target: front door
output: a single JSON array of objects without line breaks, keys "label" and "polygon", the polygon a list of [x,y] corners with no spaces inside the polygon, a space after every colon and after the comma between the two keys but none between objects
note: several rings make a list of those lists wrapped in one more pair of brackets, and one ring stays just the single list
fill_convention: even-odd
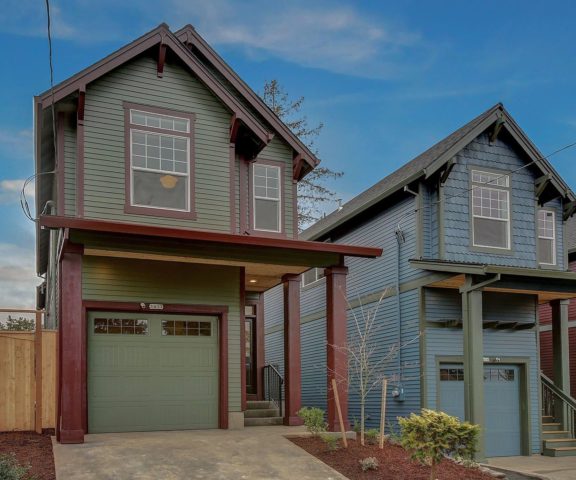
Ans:
[{"label": "front door", "polygon": [[245,346],[246,354],[245,358],[246,380],[246,393],[249,395],[257,395],[256,377],[257,372],[256,363],[256,305],[247,305],[245,308]]}]

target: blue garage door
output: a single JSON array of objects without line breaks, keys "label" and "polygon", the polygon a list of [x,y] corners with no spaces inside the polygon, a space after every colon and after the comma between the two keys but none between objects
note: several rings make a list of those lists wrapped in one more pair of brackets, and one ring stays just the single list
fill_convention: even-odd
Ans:
[{"label": "blue garage door", "polygon": [[[520,421],[519,376],[519,367],[512,365],[485,365],[484,370],[485,400],[485,440],[486,456],[512,456],[521,454]],[[457,364],[449,365],[443,364],[440,368],[440,410],[464,420],[464,375],[463,366]]]}]

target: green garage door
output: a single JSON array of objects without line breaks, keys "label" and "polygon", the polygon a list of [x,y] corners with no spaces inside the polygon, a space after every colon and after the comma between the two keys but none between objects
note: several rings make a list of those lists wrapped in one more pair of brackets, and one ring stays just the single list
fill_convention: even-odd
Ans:
[{"label": "green garage door", "polygon": [[217,319],[213,317],[109,312],[90,312],[88,320],[88,428],[90,433],[218,428],[218,348]]}]

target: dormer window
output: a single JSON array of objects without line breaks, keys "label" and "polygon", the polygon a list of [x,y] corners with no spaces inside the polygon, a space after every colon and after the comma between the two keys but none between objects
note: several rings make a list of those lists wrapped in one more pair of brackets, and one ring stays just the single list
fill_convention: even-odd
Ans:
[{"label": "dormer window", "polygon": [[473,246],[504,250],[510,250],[511,241],[510,236],[510,185],[509,176],[495,173],[476,170],[472,170],[471,175],[472,234]]},{"label": "dormer window", "polygon": [[282,203],[281,174],[282,170],[279,166],[262,163],[254,163],[252,169],[253,225],[254,230],[263,232],[278,233],[282,231],[281,226],[282,218],[281,207]]},{"label": "dormer window", "polygon": [[538,260],[541,265],[556,265],[556,247],[555,212],[541,208],[538,212]]},{"label": "dormer window", "polygon": [[192,160],[193,120],[192,115],[149,107],[126,105],[127,141],[127,199],[126,212],[163,216],[190,218],[193,214],[192,195],[193,187],[192,182],[193,164]]}]

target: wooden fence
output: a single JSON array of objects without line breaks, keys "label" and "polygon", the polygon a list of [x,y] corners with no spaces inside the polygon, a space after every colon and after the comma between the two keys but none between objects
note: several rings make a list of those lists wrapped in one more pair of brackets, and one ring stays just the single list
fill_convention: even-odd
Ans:
[{"label": "wooden fence", "polygon": [[[0,330],[0,431],[11,431],[16,430],[41,432],[43,428],[55,428],[56,420],[57,345],[57,330],[42,330],[41,325],[42,312],[27,311],[36,315],[36,331],[14,331]],[[23,313],[19,310],[10,310],[10,312]],[[5,308],[0,311],[9,312]]]}]

